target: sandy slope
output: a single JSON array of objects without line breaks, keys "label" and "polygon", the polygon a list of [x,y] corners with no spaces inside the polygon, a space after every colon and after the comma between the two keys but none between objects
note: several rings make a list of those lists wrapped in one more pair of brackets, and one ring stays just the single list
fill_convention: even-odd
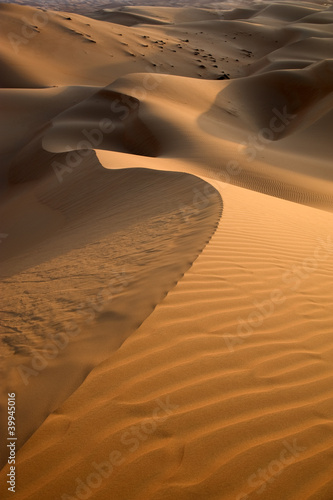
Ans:
[{"label": "sandy slope", "polygon": [[[100,365],[66,404],[46,421],[24,448],[20,456],[20,473],[25,486],[17,498],[79,498],[90,495],[99,499],[118,498],[184,499],[201,498],[224,499],[257,498],[258,490],[265,499],[330,499],[332,494],[332,376],[331,299],[333,238],[329,228],[332,218],[330,214],[231,186],[220,185],[224,206],[223,217],[212,240],[184,278],[143,324],[108,361]],[[167,405],[167,412],[154,417],[161,402]],[[43,477],[37,476],[34,470],[45,470]],[[320,260],[315,258],[315,251],[320,248]]]},{"label": "sandy slope", "polygon": [[[1,335],[2,352],[7,358],[1,360],[2,383],[1,408],[5,409],[7,392],[14,389],[20,401],[17,416],[21,424],[18,446],[22,445],[52,410],[57,408],[82,382],[92,368],[108,356],[138,327],[190,266],[209,239],[218,221],[221,209],[221,201],[217,193],[213,194],[214,202],[188,223],[182,207],[193,202],[193,192],[204,190],[209,185],[193,177],[179,173],[130,170],[126,171],[107,171],[101,167],[93,153],[81,161],[79,170],[66,173],[61,184],[51,167],[55,156],[38,150],[29,159],[35,168],[37,177],[27,182],[13,185],[1,207],[1,221],[10,238],[2,256],[1,275],[2,310]],[[4,446],[1,450],[1,459],[3,464],[7,454]],[[6,424],[4,418],[1,422],[1,432],[5,434]]]},{"label": "sandy slope", "polygon": [[[159,161],[137,157],[136,166],[183,171],[185,165],[176,163],[173,158],[181,158],[188,163],[192,173],[209,176],[219,180],[226,180],[237,185],[328,210],[332,210],[331,146],[327,126],[332,123],[332,84],[330,63],[320,63],[303,70],[280,71],[224,82],[209,81],[205,84],[206,92],[202,93],[202,84],[199,80],[172,76],[160,75],[157,87],[144,96],[141,115],[159,141],[163,141],[162,157]],[[110,89],[127,93],[134,87],[134,97],[144,75],[132,75],[114,82]],[[107,151],[97,153],[103,164],[111,167],[116,162],[117,166],[127,165],[128,156]],[[328,82],[319,90],[315,90],[320,80],[326,73]],[[323,154],[318,158],[316,147],[319,143]],[[319,142],[311,141],[315,134]]]},{"label": "sandy slope", "polygon": [[[284,3],[253,5],[224,14],[209,9],[129,7],[116,12],[99,12],[96,19],[70,14],[48,12],[46,24],[37,26],[36,9],[1,4],[1,62],[5,69],[0,78],[3,195],[1,206],[2,297],[2,409],[7,391],[17,391],[19,440],[17,498],[27,500],[70,500],[74,498],[251,500],[260,497],[266,500],[331,500],[333,496],[332,471],[332,215],[333,189],[331,133],[333,122],[332,6]],[[71,336],[72,340],[33,374],[26,386],[16,366],[32,366],[31,353],[44,356],[50,336],[52,340]],[[24,17],[32,20],[28,41],[13,46],[13,32],[23,37]],[[0,489],[3,498],[11,498],[3,480]],[[2,447],[2,464],[7,456]],[[223,74],[232,79],[217,80]]]}]

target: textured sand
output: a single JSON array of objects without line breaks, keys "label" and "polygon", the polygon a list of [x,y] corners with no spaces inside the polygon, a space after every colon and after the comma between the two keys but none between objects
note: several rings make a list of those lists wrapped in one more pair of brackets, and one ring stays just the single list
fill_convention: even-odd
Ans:
[{"label": "textured sand", "polygon": [[[103,10],[89,18],[75,14],[47,12],[48,21],[16,50],[8,33],[22,34],[22,17],[36,19],[37,9],[1,4],[0,101],[2,199],[0,207],[2,320],[1,325],[1,410],[5,417],[6,392],[18,394],[17,500],[129,499],[296,500],[333,500],[332,324],[333,244],[332,134],[333,114],[332,6],[315,3],[247,4],[227,12],[205,8],[127,7],[118,11]],[[68,344],[24,382],[21,366],[30,367],[38,355],[45,356],[46,343],[78,331]],[[1,418],[1,462],[6,463],[6,421]],[[7,466],[1,471],[0,498],[12,498],[6,487]]]}]

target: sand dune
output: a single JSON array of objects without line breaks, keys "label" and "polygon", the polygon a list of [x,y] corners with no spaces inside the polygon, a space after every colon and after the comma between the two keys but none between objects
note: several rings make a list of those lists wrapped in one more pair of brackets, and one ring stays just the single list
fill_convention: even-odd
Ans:
[{"label": "sand dune", "polygon": [[139,24],[150,25],[159,25],[168,24],[167,21],[164,21],[155,17],[150,17],[138,14],[132,12],[128,13],[117,10],[113,12],[106,9],[96,14],[93,17],[102,21],[109,22],[126,26],[134,26]]},{"label": "sand dune", "polygon": [[[314,13],[315,8],[301,5],[291,4],[289,6],[287,2],[281,9],[281,4],[276,3],[278,4],[268,5],[262,9],[255,15],[253,16],[255,20],[268,18],[273,20],[273,22],[279,21],[286,22],[293,22],[305,18],[310,15]],[[321,9],[318,5],[317,9],[320,11]]]},{"label": "sand dune", "polygon": [[198,21],[214,20],[219,18],[219,14],[209,9],[187,8],[163,7],[135,7],[131,6],[113,10],[106,9],[102,10],[97,16],[98,19],[128,26],[132,26],[138,24],[171,24],[188,23]]},{"label": "sand dune", "polygon": [[[331,82],[320,91],[316,90],[316,80],[330,70],[330,64],[323,63],[307,70],[271,73],[224,82],[206,82],[206,94],[201,93],[201,81],[161,75],[159,86],[145,97],[149,113],[143,105],[142,116],[146,124],[155,132],[157,139],[164,142],[165,154],[157,160],[135,158],[137,166],[183,171],[187,167],[174,161],[179,157],[191,163],[192,172],[199,175],[207,175],[218,180],[227,180],[236,185],[332,211],[331,159],[328,135],[320,122],[330,123],[332,103]],[[321,141],[327,153],[316,159],[316,170],[313,169],[313,143],[309,142],[312,132],[317,127],[322,130]],[[100,150],[98,155],[103,165],[107,167],[127,165],[128,157]],[[130,92],[131,87],[138,88],[143,75],[133,75],[117,81],[110,87],[116,91]],[[293,155],[293,161],[286,164],[284,142],[288,143],[288,156]],[[188,99],[189,88],[193,97],[192,104]],[[304,97],[302,101],[298,97],[302,88]]]},{"label": "sand dune", "polygon": [[[83,385],[56,414],[52,415],[23,449],[20,463],[22,479],[26,485],[23,498],[59,498],[59,493],[74,495],[79,483],[87,485],[87,479],[104,463],[104,477],[93,481],[90,490],[96,498],[109,498],[111,489],[115,498],[199,498],[226,499],[243,498],[264,488],[263,498],[330,498],[331,415],[332,381],[330,358],[332,353],[330,288],[332,284],[331,244],[325,257],[330,214],[230,186],[220,185],[225,206],[220,225],[211,241],[191,269],[155,311],[110,359],[94,370]],[[166,420],[151,422],[158,401],[170,404]],[[105,464],[115,449],[122,455],[111,473]],[[324,260],[306,272],[315,251],[320,245]],[[268,466],[275,462],[267,483],[257,470]],[[82,457],[82,437],[88,421],[93,433],[85,443]],[[35,467],[48,470],[44,478],[34,476]],[[303,280],[291,269],[304,264]],[[278,461],[283,448],[287,450],[287,465]],[[141,428],[141,438],[132,429]],[[54,484],[62,485],[55,493]]]},{"label": "sand dune", "polygon": [[[235,10],[228,1],[221,7],[110,6],[88,16],[1,4],[0,105],[2,199],[0,209],[2,315],[0,329],[1,414],[5,416],[8,391],[17,393],[17,500],[123,499],[180,500],[333,500],[332,463],[332,352],[333,212],[332,137],[333,115],[332,4],[301,2],[240,2]],[[6,438],[1,439],[1,498],[12,498],[7,488]],[[0,417],[1,436],[6,436],[7,419]]]},{"label": "sand dune", "polygon": [[[21,446],[49,414],[54,410],[81,384],[91,369],[117,349],[154,309],[190,266],[210,238],[220,214],[221,202],[217,193],[211,193],[211,203],[189,222],[185,216],[182,207],[192,202],[193,192],[206,190],[206,183],[184,174],[132,170],[116,172],[103,170],[93,153],[80,162],[79,171],[65,172],[63,179],[51,169],[56,156],[38,152],[29,158],[32,164],[38,162],[47,170],[44,176],[22,181],[12,187],[11,197],[2,205],[1,220],[7,221],[4,229],[12,236],[2,256],[4,260],[1,267],[3,303],[1,344],[6,358],[1,361],[5,394],[13,387],[20,401],[17,416],[21,423],[18,445]],[[6,398],[4,393],[1,398],[1,406],[4,410]],[[55,161],[65,163],[62,155],[57,155]],[[6,450],[1,449],[1,460],[3,465]],[[1,422],[1,433],[5,434],[5,422]],[[36,394],[46,394],[41,398],[36,398]],[[34,412],[29,411],[34,400]]]}]

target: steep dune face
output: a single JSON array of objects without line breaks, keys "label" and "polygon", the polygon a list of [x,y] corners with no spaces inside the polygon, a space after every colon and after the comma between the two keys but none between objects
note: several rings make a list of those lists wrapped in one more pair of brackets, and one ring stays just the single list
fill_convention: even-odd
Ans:
[{"label": "steep dune face", "polygon": [[34,78],[33,71],[29,71],[29,68],[26,68],[23,60],[18,61],[17,68],[13,67],[10,57],[10,53],[0,55],[1,74],[0,85],[1,88],[38,88],[44,86],[42,81]]},{"label": "steep dune face", "polygon": [[[271,129],[271,135],[267,134],[270,141],[277,141],[283,139],[286,135],[294,133],[300,129],[309,126],[311,122],[319,119],[333,107],[333,60],[328,60],[312,64],[303,70],[292,70],[274,71],[235,81],[221,92],[222,102],[238,102],[240,112],[239,116],[247,121],[248,125],[253,131],[258,133],[262,130]],[[274,115],[274,108],[280,110],[287,110],[289,115],[285,117],[285,124],[282,118],[278,124],[278,117],[272,122]]]},{"label": "steep dune face", "polygon": [[[92,97],[57,117],[53,122],[52,127],[43,138],[43,147],[47,150],[53,152],[62,151],[66,147],[75,150],[79,147],[89,149],[97,146],[101,149],[118,151],[138,155],[154,157],[161,155],[161,147],[153,134],[139,117],[140,103],[138,99],[120,93],[116,93],[106,88],[98,92]],[[86,124],[87,128],[83,132],[81,124]],[[104,124],[103,130],[99,130],[100,124]]]},{"label": "steep dune face", "polygon": [[324,37],[320,38],[315,36],[315,33],[313,37],[305,38],[303,39],[276,50],[263,59],[251,66],[251,74],[276,70],[279,69],[288,69],[292,68],[299,69],[305,68],[317,62],[322,62],[323,59],[330,59],[333,47],[333,39]]},{"label": "steep dune face", "polygon": [[[202,83],[196,80],[161,75],[159,86],[144,97],[140,113],[143,119],[154,132],[157,139],[162,145],[163,156],[157,160],[135,158],[136,166],[175,170],[187,168],[181,163],[175,162],[174,158],[181,158],[186,162],[191,162],[193,172],[268,194],[332,211],[332,173],[329,135],[323,124],[331,124],[332,92],[330,76],[322,86],[320,81],[331,73],[330,63],[323,62],[308,69],[281,71],[223,82],[206,82],[206,92],[202,94]],[[133,75],[117,81],[110,88],[118,92],[130,93],[130,89],[137,88],[143,75]],[[120,157],[117,153],[97,151],[102,163],[111,169],[114,164],[126,166],[129,157]],[[313,130],[317,130],[324,154],[318,158],[310,138]],[[189,88],[192,98],[189,103]],[[288,161],[288,155],[294,158]]]},{"label": "steep dune face", "polygon": [[[0,206],[1,293],[3,298],[0,341],[2,379],[0,405],[4,416],[7,392],[17,392],[18,500],[70,500],[77,498],[140,500],[252,500],[260,495],[263,500],[332,500],[332,468],[332,240],[333,183],[331,130],[333,126],[332,9],[329,5],[242,2],[238,9],[225,12],[215,8],[127,7],[86,16],[1,4],[0,105],[2,199]],[[1,470],[0,496],[7,500],[7,465]],[[1,441],[1,464],[6,464],[7,450]],[[7,423],[1,416],[1,436],[6,434]]]}]

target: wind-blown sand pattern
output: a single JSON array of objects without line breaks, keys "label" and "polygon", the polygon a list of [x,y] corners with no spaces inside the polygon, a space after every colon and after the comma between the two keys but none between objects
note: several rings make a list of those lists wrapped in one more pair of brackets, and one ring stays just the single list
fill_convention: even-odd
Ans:
[{"label": "wind-blown sand pattern", "polygon": [[[71,500],[81,498],[132,500],[253,500],[333,500],[333,344],[332,333],[333,237],[332,230],[333,12],[331,4],[282,2],[253,4],[248,1],[236,9],[140,6],[101,10],[88,16],[43,11],[29,7],[1,5],[1,109],[3,197],[1,203],[1,364],[2,382],[0,404],[5,417],[8,391],[17,393],[17,480],[15,497],[19,500]],[[7,488],[6,418],[1,419],[1,499],[14,495]],[[58,340],[56,355],[46,358],[47,346]],[[24,32],[22,17],[31,19],[33,27]]]}]

